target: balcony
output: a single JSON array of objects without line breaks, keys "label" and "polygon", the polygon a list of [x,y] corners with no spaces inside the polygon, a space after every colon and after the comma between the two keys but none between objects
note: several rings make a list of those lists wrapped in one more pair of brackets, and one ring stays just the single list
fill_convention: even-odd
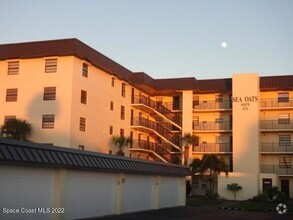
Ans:
[{"label": "balcony", "polygon": [[261,144],[261,153],[293,153],[293,142],[286,144],[282,144],[281,147],[279,142],[264,142],[262,143]]},{"label": "balcony", "polygon": [[153,157],[154,160],[159,161],[168,162],[172,162],[172,160],[170,152],[172,150],[172,146],[165,144],[158,144],[156,143],[143,140],[133,140],[130,150],[135,151],[140,151],[140,150],[152,153],[155,157]]},{"label": "balcony", "polygon": [[278,119],[280,120],[261,120],[260,126],[262,131],[289,131],[293,130],[293,120],[284,120]]},{"label": "balcony", "polygon": [[132,99],[132,106],[137,108],[150,114],[153,113],[154,113],[163,118],[180,129],[181,129],[182,123],[182,118],[179,116],[174,114],[169,108],[165,106],[165,103],[159,103],[153,100],[152,100],[148,97],[141,95],[137,96],[133,96]]},{"label": "balcony", "polygon": [[232,145],[229,143],[203,143],[198,146],[193,147],[193,153],[231,153],[232,151]]},{"label": "balcony", "polygon": [[204,121],[200,122],[194,121],[193,124],[193,130],[199,132],[232,132],[232,122],[230,121],[217,122],[211,121]]},{"label": "balcony", "polygon": [[209,111],[213,110],[218,111],[228,111],[232,110],[232,104],[230,100],[226,100],[224,101],[219,102],[215,101],[193,101],[193,110],[196,111]]},{"label": "balcony", "polygon": [[139,118],[132,118],[131,125],[132,128],[148,133],[151,133],[155,135],[163,140],[173,146],[174,150],[171,151],[176,151],[180,150],[179,143],[179,138],[175,135],[168,129],[165,127],[163,123],[158,123],[142,117],[137,117]]},{"label": "balcony", "polygon": [[290,167],[280,168],[280,166],[278,165],[261,165],[261,172],[264,173],[268,173],[282,175],[293,175],[293,169],[290,165]]},{"label": "balcony", "polygon": [[272,109],[289,108],[293,108],[293,99],[286,100],[281,101],[278,99],[261,99],[260,102],[260,108],[263,109]]}]

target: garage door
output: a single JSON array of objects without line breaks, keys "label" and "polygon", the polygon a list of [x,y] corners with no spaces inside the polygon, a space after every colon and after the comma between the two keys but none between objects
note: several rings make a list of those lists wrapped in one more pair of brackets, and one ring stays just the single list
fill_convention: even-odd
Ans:
[{"label": "garage door", "polygon": [[115,174],[103,173],[90,172],[82,171],[68,171],[67,178],[66,205],[66,219],[81,218],[99,216],[114,214],[115,212],[115,186],[116,178]]},{"label": "garage door", "polygon": [[122,198],[123,198],[123,211],[124,213],[128,212],[132,212],[151,209],[152,205],[153,198],[152,196],[152,192],[154,188],[154,177],[152,176],[143,176],[125,175],[124,190]]},{"label": "garage door", "polygon": [[180,180],[179,178],[171,177],[161,177],[160,191],[159,200],[159,206],[160,208],[178,206],[179,204],[179,190]]}]

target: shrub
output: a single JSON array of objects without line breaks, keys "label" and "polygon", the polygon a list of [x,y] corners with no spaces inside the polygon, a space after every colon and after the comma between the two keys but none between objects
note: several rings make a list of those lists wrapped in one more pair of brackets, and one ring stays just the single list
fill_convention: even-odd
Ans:
[{"label": "shrub", "polygon": [[278,192],[275,199],[273,201],[277,202],[278,203],[283,202],[287,200],[288,200],[288,198],[286,194],[287,193],[282,192]]},{"label": "shrub", "polygon": [[226,189],[231,192],[233,193],[234,199],[235,200],[236,200],[236,196],[239,190],[240,191],[242,188],[243,187],[237,184],[239,183],[230,183],[232,184],[227,184],[227,185]]},{"label": "shrub", "polygon": [[265,192],[270,199],[270,200],[274,200],[274,196],[276,199],[277,194],[279,193],[278,189],[279,188],[275,186],[270,188]]},{"label": "shrub", "polygon": [[256,196],[254,196],[252,200],[254,201],[261,202],[266,202],[271,201],[267,194],[265,193],[261,193]]},{"label": "shrub", "polygon": [[210,199],[214,200],[217,199],[219,196],[219,194],[214,192],[210,190],[208,190],[207,189],[206,194],[209,200]]}]

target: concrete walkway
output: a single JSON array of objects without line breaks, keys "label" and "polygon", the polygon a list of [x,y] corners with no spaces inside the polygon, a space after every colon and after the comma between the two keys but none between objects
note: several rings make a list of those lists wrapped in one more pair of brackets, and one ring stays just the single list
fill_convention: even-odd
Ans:
[{"label": "concrete walkway", "polygon": [[112,216],[97,218],[92,219],[119,220],[193,220],[197,219],[202,220],[221,220],[219,219],[228,220],[232,219],[241,220],[247,219],[252,220],[256,219],[259,220],[267,220],[272,219],[276,220],[281,219],[288,219],[293,220],[293,213],[289,213],[280,215],[275,212],[259,212],[243,211],[223,210],[216,206],[202,207],[196,207],[186,206],[184,207],[169,208],[158,210],[141,212],[137,213],[125,214],[117,216]]}]

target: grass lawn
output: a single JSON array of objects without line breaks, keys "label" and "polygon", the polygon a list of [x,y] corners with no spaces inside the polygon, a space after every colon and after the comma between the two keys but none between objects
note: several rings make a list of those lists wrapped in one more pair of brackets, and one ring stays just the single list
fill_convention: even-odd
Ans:
[{"label": "grass lawn", "polygon": [[[260,202],[247,201],[243,202],[239,202],[238,204],[236,204],[228,207],[234,208],[243,209],[250,211],[265,211],[274,210],[275,212],[277,205],[280,203],[266,202]],[[289,200],[283,203],[286,204],[288,212],[292,212],[293,210],[293,200]]]},{"label": "grass lawn", "polygon": [[[232,201],[220,200],[213,200],[207,199],[200,197],[190,197],[192,198],[187,198],[186,203],[187,206],[199,207],[210,206],[215,206],[229,208],[235,209],[239,209],[239,210],[243,209],[247,211],[267,211],[274,210],[275,212],[277,204],[279,203],[267,202],[263,202],[245,201],[241,202],[237,201],[236,202]],[[293,212],[293,200],[289,200],[283,203],[287,205],[287,212]]]}]

